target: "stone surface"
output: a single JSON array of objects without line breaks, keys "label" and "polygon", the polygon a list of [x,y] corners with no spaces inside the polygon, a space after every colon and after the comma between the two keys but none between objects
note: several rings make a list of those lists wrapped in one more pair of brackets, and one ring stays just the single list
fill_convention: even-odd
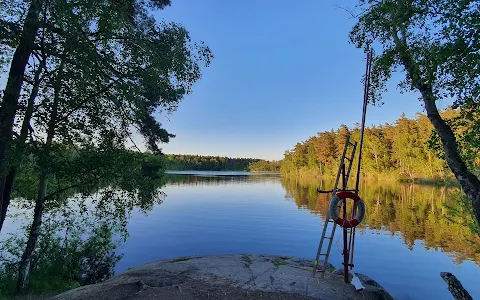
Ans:
[{"label": "stone surface", "polygon": [[366,289],[358,293],[351,284],[345,284],[342,277],[328,272],[324,278],[312,278],[311,274],[313,262],[308,260],[291,257],[286,257],[263,255],[219,255],[217,256],[208,256],[179,258],[159,261],[135,268],[102,283],[81,287],[64,293],[52,298],[56,300],[103,299],[210,299],[346,299],[392,299],[390,295],[377,283],[366,276],[364,284]]}]

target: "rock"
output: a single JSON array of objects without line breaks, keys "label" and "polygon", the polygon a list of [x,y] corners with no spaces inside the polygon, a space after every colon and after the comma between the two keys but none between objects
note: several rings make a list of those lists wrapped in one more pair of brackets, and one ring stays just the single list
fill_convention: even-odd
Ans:
[{"label": "rock", "polygon": [[56,300],[103,299],[168,299],[176,300],[199,299],[348,299],[392,299],[390,295],[383,289],[373,285],[366,285],[366,289],[361,293],[357,292],[351,284],[345,284],[342,279],[331,273],[326,273],[324,278],[312,278],[313,261],[291,257],[286,257],[266,255],[221,255],[213,256],[189,257],[158,261],[128,271],[102,283],[81,287],[51,298]]},{"label": "rock", "polygon": [[455,300],[474,300],[471,296],[461,283],[456,277],[456,276],[451,273],[447,272],[441,272],[440,275],[445,282],[447,283],[448,287],[448,289],[451,293]]},{"label": "rock", "polygon": [[[377,288],[382,295],[384,297],[381,299],[389,299],[393,300],[393,299],[389,293],[377,282],[368,276],[364,274],[359,273],[355,273],[365,287],[368,286],[372,287]],[[341,276],[341,278],[343,278],[344,272],[344,268],[342,267],[343,268],[338,268],[334,271],[331,273],[334,275]],[[349,281],[351,281],[353,277],[353,276],[349,271]]]},{"label": "rock", "polygon": [[[344,268],[342,267],[343,268],[338,268],[333,271],[332,274],[335,275],[342,276],[343,279],[344,273]],[[349,271],[348,276],[349,283],[351,281],[353,276],[352,275]]]},{"label": "rock", "polygon": [[377,288],[382,295],[383,299],[393,300],[393,297],[387,292],[385,288],[384,288],[377,282],[365,274],[357,273],[356,274],[365,286],[368,286]]}]

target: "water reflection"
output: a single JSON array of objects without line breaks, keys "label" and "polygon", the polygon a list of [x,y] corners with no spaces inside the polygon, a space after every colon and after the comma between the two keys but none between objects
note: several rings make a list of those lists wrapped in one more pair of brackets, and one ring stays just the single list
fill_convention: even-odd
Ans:
[{"label": "water reflection", "polygon": [[[366,218],[359,227],[360,234],[367,229],[388,232],[392,235],[400,235],[408,248],[412,250],[416,242],[423,241],[426,249],[442,250],[451,254],[457,264],[465,260],[472,260],[480,266],[480,238],[465,224],[469,221],[469,217],[460,217],[454,214],[446,207],[457,205],[461,190],[455,187],[451,187],[393,182],[379,184],[375,182],[361,182],[361,197],[366,201],[367,211]],[[294,201],[299,208],[308,210],[312,213],[325,218],[328,208],[330,194],[318,194],[317,188],[328,190],[333,186],[333,181],[326,180],[320,181],[310,178],[280,177],[276,175],[232,176],[216,176],[180,175],[170,174],[166,177],[167,185],[185,186],[220,186],[230,184],[247,186],[254,182],[272,183],[280,181],[286,193],[284,198]]]},{"label": "water reflection", "polygon": [[203,174],[186,174],[188,175],[180,174],[165,174],[165,180],[167,185],[184,186],[206,186],[204,185],[213,186],[219,186],[227,184],[233,184],[238,185],[261,181],[266,183],[268,182],[272,183],[274,182],[278,182],[279,176],[276,174],[262,174],[248,175],[248,172],[240,172],[237,174],[233,171],[231,175],[215,175],[215,173],[222,173],[220,172],[211,172]]},{"label": "water reflection", "polygon": [[[42,218],[42,225],[39,229],[33,258],[28,270],[28,279],[27,288],[29,292],[39,293],[44,291],[68,289],[81,285],[95,283],[110,278],[114,273],[115,266],[122,256],[121,252],[116,250],[129,238],[127,228],[133,210],[138,211],[145,215],[163,202],[164,195],[161,189],[164,183],[164,176],[149,176],[135,177],[133,174],[127,178],[115,178],[115,180],[101,182],[101,187],[89,186],[59,194],[47,200]],[[31,231],[28,226],[31,222],[34,201],[23,198],[14,198],[10,206],[7,219],[0,238],[0,298],[15,295],[17,283],[21,270],[20,266],[28,235]]]},{"label": "water reflection", "polygon": [[[420,185],[416,184],[401,184],[397,182],[384,183],[380,184],[372,182],[363,182],[361,186],[361,197],[365,200],[367,208],[366,218],[360,226],[360,233],[364,228],[387,231],[393,235],[399,233],[407,247],[412,250],[416,241],[422,240],[426,249],[441,249],[445,252],[450,252],[457,264],[465,260],[472,260],[480,266],[480,238],[466,225],[470,219],[467,212],[463,212],[466,217],[455,215],[447,207],[456,207],[460,194],[460,189],[453,187]],[[318,214],[325,218],[328,208],[330,194],[320,194],[316,191],[317,187],[328,189],[334,185],[332,181],[319,181],[311,179],[282,177],[281,182],[286,191],[286,198],[295,201],[298,207],[310,210],[314,214]]]},{"label": "water reflection", "polygon": [[[170,175],[166,177],[167,185],[162,189],[167,196],[161,205],[156,205],[147,215],[137,211],[133,213],[129,226],[130,237],[120,250],[124,255],[115,268],[116,273],[157,260],[181,256],[235,253],[251,253],[283,255],[312,258],[317,250],[322,225],[327,209],[329,196],[316,193],[316,188],[331,189],[331,183],[305,179],[283,178],[277,175],[228,176],[206,173],[199,175]],[[480,288],[476,282],[479,261],[476,249],[480,248],[468,226],[460,225],[467,220],[452,216],[442,203],[455,204],[459,193],[458,189],[393,183],[387,184],[363,183],[361,196],[367,203],[367,216],[359,230],[355,251],[356,272],[368,274],[377,280],[398,299],[447,299],[451,297],[444,282],[438,274],[442,271],[452,271],[472,295],[480,295]],[[341,235],[336,235],[333,243],[330,262],[341,267]],[[451,223],[447,218],[452,218],[458,223]]]}]

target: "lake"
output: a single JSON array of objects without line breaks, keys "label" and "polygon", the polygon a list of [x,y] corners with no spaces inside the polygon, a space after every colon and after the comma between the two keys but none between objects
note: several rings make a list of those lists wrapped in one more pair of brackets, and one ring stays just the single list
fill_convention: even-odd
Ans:
[{"label": "lake", "polygon": [[[211,172],[197,172],[193,175],[186,175],[189,171],[181,175],[168,174],[168,183],[163,189],[166,195],[163,203],[148,213],[134,212],[128,226],[130,237],[121,249],[125,256],[116,266],[117,272],[152,261],[179,256],[237,253],[252,253],[285,255],[314,259],[328,205],[328,195],[318,194],[315,189],[320,185],[315,180],[305,181],[283,178],[277,175],[239,175]],[[455,274],[474,298],[480,297],[480,288],[478,284],[480,257],[476,248],[466,238],[470,232],[468,228],[447,222],[446,217],[447,209],[442,205],[450,197],[458,196],[458,190],[441,187],[413,185],[409,184],[388,186],[363,184],[361,196],[367,202],[367,217],[357,233],[355,253],[355,271],[367,274],[374,278],[395,296],[401,299],[453,299],[439,275],[440,271],[449,271]],[[337,231],[332,249],[330,262],[337,267],[341,266],[341,231]],[[322,182],[323,188],[327,188],[328,183]]]},{"label": "lake", "polygon": [[[310,179],[285,178],[275,174],[195,171],[191,172],[169,172],[166,183],[162,190],[165,194],[162,203],[156,204],[147,212],[134,209],[127,225],[129,237],[118,249],[124,255],[114,268],[117,274],[130,268],[161,259],[183,256],[236,253],[271,254],[314,259],[328,206],[329,195],[316,193],[316,188],[329,189],[333,182]],[[474,298],[480,299],[480,243],[467,226],[457,224],[462,220],[451,213],[447,206],[455,204],[460,194],[459,188],[402,184],[394,182],[389,184],[361,183],[361,196],[367,204],[367,216],[357,230],[354,271],[367,274],[376,280],[398,299],[453,299],[439,275],[440,271],[449,271],[456,275]],[[341,267],[341,231],[337,230],[332,247],[330,262],[337,267]],[[7,220],[7,228],[13,225]]]}]

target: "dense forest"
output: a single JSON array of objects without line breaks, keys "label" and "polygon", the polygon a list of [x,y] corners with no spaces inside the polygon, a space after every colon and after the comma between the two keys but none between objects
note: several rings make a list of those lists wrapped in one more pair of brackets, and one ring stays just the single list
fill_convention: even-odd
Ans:
[{"label": "dense forest", "polygon": [[282,161],[257,160],[249,164],[249,171],[256,172],[263,172],[261,171],[268,172],[279,172],[281,168],[281,165]]},{"label": "dense forest", "polygon": [[280,166],[271,162],[260,159],[246,158],[236,158],[213,156],[190,155],[174,154],[167,154],[165,164],[167,170],[198,170],[221,171],[279,171]]},{"label": "dense forest", "polygon": [[[415,118],[408,118],[403,114],[392,124],[367,127],[365,131],[362,164],[362,170],[365,175],[370,176],[382,177],[409,178],[447,179],[452,176],[445,162],[438,139],[428,119],[424,114],[418,113]],[[352,129],[343,124],[335,130],[321,132],[305,141],[297,144],[293,149],[285,153],[281,166],[282,173],[286,174],[302,176],[308,175],[329,176],[336,174],[340,157],[344,148],[346,136],[350,134],[352,141],[358,141],[360,134],[358,123]],[[462,137],[462,126],[457,126],[456,131],[462,150],[462,154],[472,169],[478,171],[480,167],[480,150],[475,145],[467,144]],[[452,109],[447,109],[442,114],[444,118],[457,121],[458,113]]]}]

